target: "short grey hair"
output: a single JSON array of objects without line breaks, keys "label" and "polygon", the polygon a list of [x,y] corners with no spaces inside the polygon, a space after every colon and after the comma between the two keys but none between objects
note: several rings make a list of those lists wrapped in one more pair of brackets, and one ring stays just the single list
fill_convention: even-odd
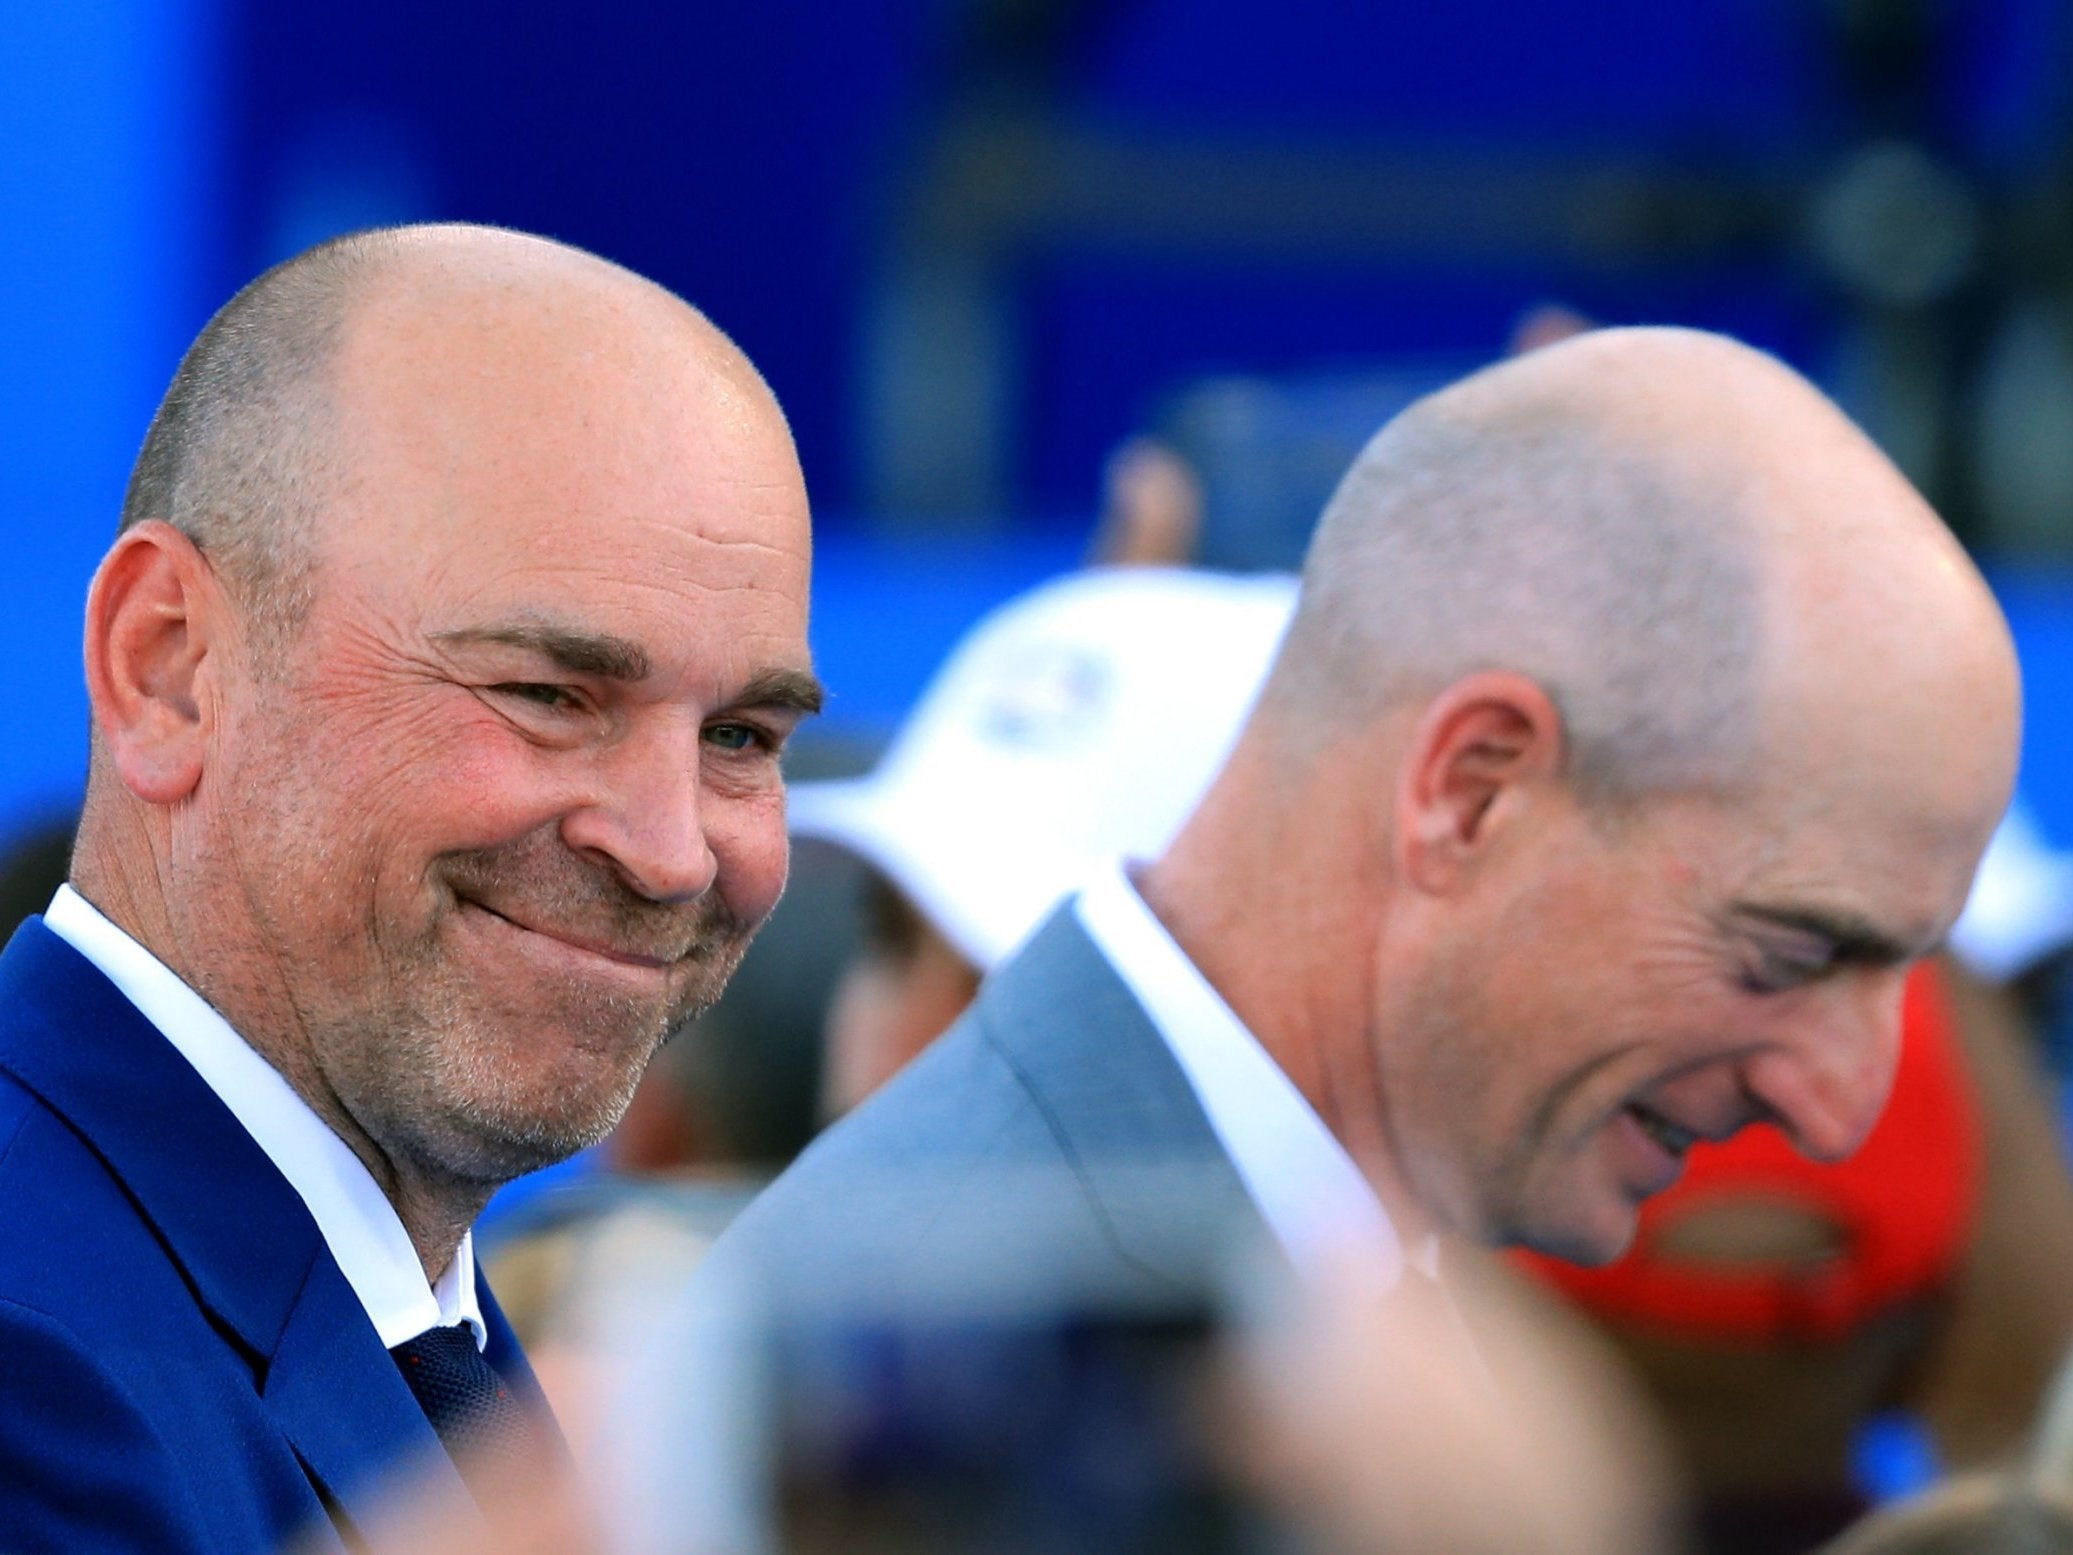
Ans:
[{"label": "short grey hair", "polygon": [[1761,575],[1742,482],[1722,460],[1703,466],[1577,403],[1579,395],[1468,382],[1469,392],[1445,391],[1407,410],[1369,442],[1329,502],[1307,557],[1302,596],[1276,678],[1299,684],[1317,717],[1336,707],[1363,718],[1432,694],[1479,669],[1521,672],[1547,690],[1563,717],[1567,774],[1591,798],[1616,799],[1704,787],[1737,773],[1753,743],[1759,674]]}]

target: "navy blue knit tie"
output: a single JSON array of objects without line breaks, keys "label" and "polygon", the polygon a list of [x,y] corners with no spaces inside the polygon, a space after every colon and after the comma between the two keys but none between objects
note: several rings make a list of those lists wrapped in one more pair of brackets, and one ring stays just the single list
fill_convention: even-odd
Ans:
[{"label": "navy blue knit tie", "polygon": [[472,1330],[464,1324],[430,1329],[390,1350],[426,1417],[472,1488],[477,1472],[519,1462],[531,1422],[529,1412],[479,1351]]}]

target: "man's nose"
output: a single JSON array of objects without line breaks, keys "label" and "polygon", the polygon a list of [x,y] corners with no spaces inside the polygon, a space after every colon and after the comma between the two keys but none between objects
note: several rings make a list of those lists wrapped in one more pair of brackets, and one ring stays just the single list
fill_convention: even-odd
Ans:
[{"label": "man's nose", "polygon": [[605,861],[639,894],[657,902],[683,902],[701,897],[713,884],[719,866],[705,829],[704,801],[700,791],[699,732],[695,726],[685,732],[672,725],[629,736],[599,756],[589,799],[566,813],[560,830],[567,846]]},{"label": "man's nose", "polygon": [[1821,990],[1823,997],[1789,1036],[1746,1061],[1743,1085],[1802,1153],[1815,1161],[1832,1163],[1846,1159],[1859,1148],[1883,1111],[1897,1066],[1901,1036],[1901,998],[1905,975],[1895,968],[1868,970]]}]

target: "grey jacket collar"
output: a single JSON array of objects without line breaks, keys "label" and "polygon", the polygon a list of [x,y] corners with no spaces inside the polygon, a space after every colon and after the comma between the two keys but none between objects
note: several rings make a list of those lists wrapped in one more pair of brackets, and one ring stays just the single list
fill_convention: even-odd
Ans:
[{"label": "grey jacket collar", "polygon": [[1122,1256],[1159,1277],[1193,1286],[1244,1244],[1269,1242],[1265,1226],[1166,1042],[1067,906],[1056,910],[1026,946],[988,981],[971,1016],[978,1031],[1016,1074],[1045,1120]]}]

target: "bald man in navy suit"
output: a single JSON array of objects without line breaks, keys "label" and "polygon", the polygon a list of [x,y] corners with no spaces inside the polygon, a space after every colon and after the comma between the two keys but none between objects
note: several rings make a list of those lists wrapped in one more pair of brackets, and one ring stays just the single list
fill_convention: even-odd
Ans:
[{"label": "bald man in navy suit", "polygon": [[88,791],[69,883],[0,958],[0,1545],[13,1549],[260,1555],[303,1535],[333,1550],[366,1531],[394,1476],[411,1469],[472,1490],[551,1435],[525,1362],[475,1268],[469,1226],[495,1186],[593,1142],[611,1127],[666,1031],[715,996],[782,887],[787,857],[778,751],[819,697],[805,643],[809,530],[800,473],[781,413],[753,367],[701,314],[655,286],[580,250],[496,229],[428,226],[339,239],[272,270],[224,307],[185,358],[148,435],[87,606],[86,667],[94,714]]}]

